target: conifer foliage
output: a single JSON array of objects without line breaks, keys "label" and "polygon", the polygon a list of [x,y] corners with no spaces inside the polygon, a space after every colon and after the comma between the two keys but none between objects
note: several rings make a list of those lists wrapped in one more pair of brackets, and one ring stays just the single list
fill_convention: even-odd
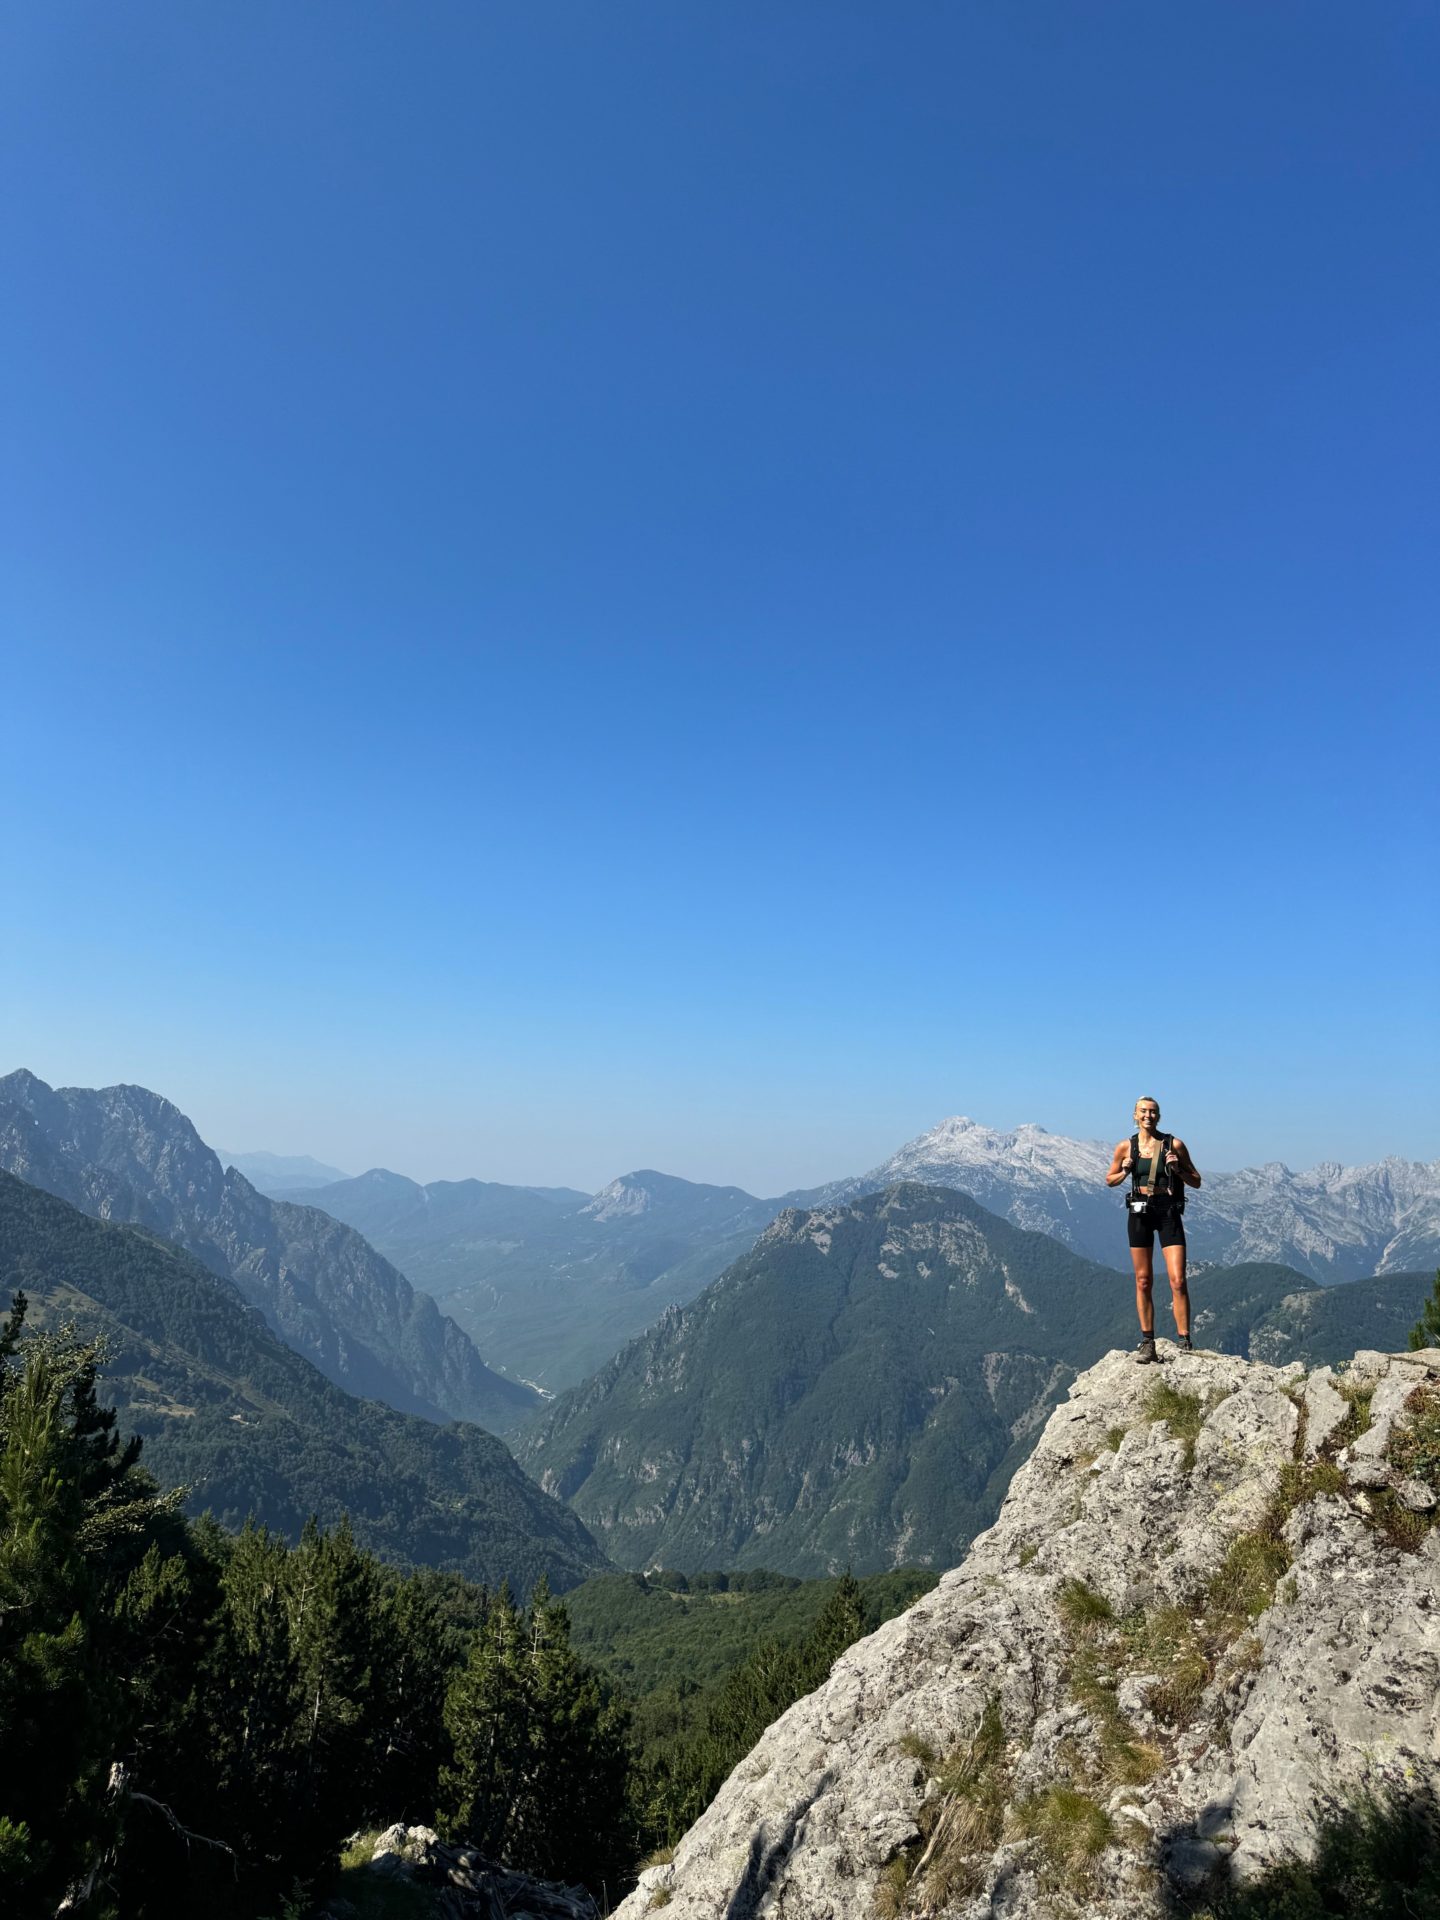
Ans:
[{"label": "conifer foliage", "polygon": [[605,1702],[596,1676],[571,1652],[567,1617],[542,1583],[525,1614],[501,1591],[445,1697],[444,1723],[454,1758],[442,1771],[440,1801],[443,1827],[453,1836],[467,1836],[490,1857],[522,1861],[541,1876],[568,1881],[593,1879],[598,1867],[606,1867],[611,1881],[623,1863],[612,1855],[625,1824],[626,1748],[624,1710]]},{"label": "conifer foliage", "polygon": [[1409,1336],[1409,1349],[1416,1350],[1440,1346],[1440,1269],[1437,1269],[1435,1283],[1430,1295],[1423,1304],[1420,1318],[1412,1329]]},{"label": "conifer foliage", "polygon": [[842,1580],[804,1642],[766,1642],[714,1691],[683,1703],[675,1726],[630,1730],[627,1710],[572,1648],[567,1613],[542,1581],[526,1605],[443,1572],[401,1573],[357,1545],[347,1522],[327,1531],[310,1522],[294,1545],[260,1525],[229,1534],[208,1517],[189,1522],[144,1471],[95,1393],[103,1351],[72,1328],[27,1329],[23,1295],[0,1326],[0,1910],[8,1920],[47,1920],[62,1908],[80,1920],[164,1920],[201,1911],[237,1919],[281,1910],[297,1885],[318,1891],[353,1829],[396,1821],[435,1823],[521,1871],[618,1893],[639,1855],[683,1831],[767,1724],[816,1683],[864,1625],[859,1585]]},{"label": "conifer foliage", "polygon": [[15,1920],[67,1911],[98,1916],[265,1912],[331,1864],[346,1833],[369,1822],[431,1821],[438,1811],[514,1866],[596,1884],[614,1871],[627,1774],[623,1716],[570,1649],[565,1612],[541,1587],[528,1610],[451,1575],[397,1572],[357,1546],[346,1523],[326,1532],[311,1523],[294,1546],[259,1526],[231,1536],[210,1521],[187,1522],[147,1476],[94,1395],[100,1352],[71,1329],[29,1334],[23,1296],[0,1327],[0,1909]]},{"label": "conifer foliage", "polygon": [[95,1391],[99,1352],[62,1331],[22,1342],[27,1302],[21,1294],[0,1330],[0,1877],[13,1889],[17,1909],[51,1910],[102,1850],[115,1825],[110,1777],[117,1728],[126,1720],[131,1691],[145,1685],[148,1659],[128,1597],[133,1577],[152,1544],[159,1550],[176,1533],[172,1501],[136,1470],[137,1444],[121,1447],[112,1413],[98,1408]]},{"label": "conifer foliage", "polygon": [[866,1630],[861,1586],[849,1571],[840,1579],[810,1633],[799,1644],[765,1641],[710,1695],[697,1702],[698,1714],[681,1698],[671,1704],[668,1724],[652,1725],[631,1791],[641,1834],[650,1846],[673,1846],[710,1803],[728,1775],[774,1720],[826,1678],[836,1658]]}]

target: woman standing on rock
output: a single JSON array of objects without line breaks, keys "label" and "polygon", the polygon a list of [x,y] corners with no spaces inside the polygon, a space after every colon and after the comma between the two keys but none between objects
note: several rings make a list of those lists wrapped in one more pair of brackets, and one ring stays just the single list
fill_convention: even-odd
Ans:
[{"label": "woman standing on rock", "polygon": [[1192,1351],[1186,1271],[1186,1243],[1183,1222],[1184,1186],[1199,1188],[1202,1180],[1182,1139],[1159,1133],[1159,1103],[1147,1096],[1137,1101],[1134,1111],[1136,1133],[1116,1145],[1105,1183],[1112,1188],[1131,1179],[1132,1189],[1126,1209],[1141,1337],[1136,1354],[1138,1364],[1156,1362],[1153,1293],[1153,1244],[1158,1232],[1170,1283],[1179,1350]]}]

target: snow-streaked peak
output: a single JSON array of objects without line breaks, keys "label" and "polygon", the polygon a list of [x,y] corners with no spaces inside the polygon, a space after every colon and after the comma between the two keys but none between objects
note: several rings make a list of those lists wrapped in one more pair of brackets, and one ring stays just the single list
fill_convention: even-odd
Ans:
[{"label": "snow-streaked peak", "polygon": [[1036,1123],[1025,1123],[1003,1132],[963,1115],[951,1117],[902,1146],[893,1157],[864,1177],[866,1185],[886,1184],[899,1179],[931,1180],[948,1185],[946,1176],[986,1174],[1014,1179],[1028,1176],[1048,1183],[1103,1180],[1112,1149],[1101,1142],[1075,1140],[1053,1133]]}]

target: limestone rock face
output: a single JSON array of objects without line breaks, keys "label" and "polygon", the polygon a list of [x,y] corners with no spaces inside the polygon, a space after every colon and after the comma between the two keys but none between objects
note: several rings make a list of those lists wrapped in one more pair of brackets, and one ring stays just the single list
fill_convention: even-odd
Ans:
[{"label": "limestone rock face", "polygon": [[1314,1854],[1318,1823],[1362,1794],[1423,1796],[1440,1784],[1440,1534],[1408,1488],[1431,1493],[1440,1429],[1440,1350],[1394,1356],[1361,1353],[1344,1373],[1312,1377],[1224,1356],[1177,1353],[1162,1341],[1160,1368],[1114,1351],[1078,1379],[1013,1481],[998,1520],[935,1591],[842,1656],[825,1684],[772,1725],[665,1865],[650,1868],[619,1912],[628,1920],[664,1905],[668,1920],[855,1920],[912,1913],[1161,1920],[1187,1901]]}]

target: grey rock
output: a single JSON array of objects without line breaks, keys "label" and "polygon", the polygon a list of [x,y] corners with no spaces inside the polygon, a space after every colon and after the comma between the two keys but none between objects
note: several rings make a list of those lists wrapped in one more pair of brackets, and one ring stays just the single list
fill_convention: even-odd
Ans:
[{"label": "grey rock", "polygon": [[[1010,1805],[1068,1782],[1109,1808],[1116,1830],[1084,1888],[1058,1907],[1036,1843],[1008,1835],[990,1854],[970,1860],[970,1891],[927,1908],[958,1920],[1001,1914],[1024,1920],[1079,1913],[1116,1920],[1161,1920],[1208,1883],[1251,1882],[1281,1858],[1314,1854],[1318,1819],[1348,1793],[1440,1784],[1440,1528],[1415,1552],[1400,1552],[1366,1522],[1359,1490],[1313,1498],[1290,1515],[1283,1534],[1293,1562],[1268,1607],[1222,1660],[1189,1726],[1157,1728],[1146,1707],[1159,1672],[1123,1675],[1118,1709],[1158,1751],[1157,1773],[1141,1788],[1104,1785],[1097,1714],[1071,1696],[1072,1650],[1057,1602],[1068,1582],[1081,1581],[1121,1614],[1139,1604],[1196,1610],[1233,1543],[1268,1513],[1300,1438],[1294,1373],[1219,1355],[1196,1356],[1160,1378],[1202,1398],[1207,1410],[1193,1453],[1145,1406],[1156,1376],[1116,1350],[1079,1378],[1014,1479],[998,1520],[929,1596],[839,1658],[827,1682],[768,1729],[664,1867],[649,1872],[618,1914],[637,1920],[659,1893],[672,1920],[864,1920],[896,1849],[917,1860],[921,1810],[934,1785],[900,1744],[914,1734],[945,1754],[968,1743],[993,1699],[1006,1731]],[[1356,1364],[1392,1423],[1417,1380],[1440,1380],[1440,1362],[1367,1353]],[[1116,1425],[1127,1431],[1106,1472],[1090,1474],[1086,1455]],[[1327,1380],[1305,1403],[1325,1420],[1341,1397]],[[1022,1569],[1020,1548],[1040,1542],[1043,1549]],[[1378,1457],[1355,1463],[1362,1475],[1386,1464]]]},{"label": "grey rock", "polygon": [[1436,1495],[1425,1483],[1407,1477],[1396,1484],[1395,1491],[1398,1498],[1408,1510],[1418,1513],[1429,1512],[1436,1506]]},{"label": "grey rock", "polygon": [[1370,1410],[1370,1423],[1365,1432],[1352,1442],[1348,1450],[1353,1461],[1382,1459],[1387,1451],[1396,1420],[1403,1412],[1406,1400],[1425,1377],[1424,1371],[1403,1363],[1398,1358],[1388,1371],[1376,1379]]},{"label": "grey rock", "polygon": [[1158,1684],[1161,1676],[1154,1673],[1145,1673],[1126,1677],[1121,1683],[1117,1691],[1118,1703],[1121,1711],[1128,1719],[1135,1720],[1148,1716],[1148,1696],[1151,1689]]},{"label": "grey rock", "polygon": [[[434,1829],[395,1823],[378,1835],[368,1870],[384,1876],[402,1875],[430,1890],[440,1920],[600,1920],[596,1904],[584,1887],[569,1887],[519,1874],[487,1859],[473,1847],[441,1843]],[[661,1883],[651,1879],[652,1889]]]},{"label": "grey rock", "polygon": [[1306,1432],[1306,1458],[1313,1461],[1348,1415],[1349,1404],[1333,1385],[1335,1376],[1330,1368],[1325,1367],[1316,1371],[1306,1383],[1304,1397],[1307,1417]]}]

